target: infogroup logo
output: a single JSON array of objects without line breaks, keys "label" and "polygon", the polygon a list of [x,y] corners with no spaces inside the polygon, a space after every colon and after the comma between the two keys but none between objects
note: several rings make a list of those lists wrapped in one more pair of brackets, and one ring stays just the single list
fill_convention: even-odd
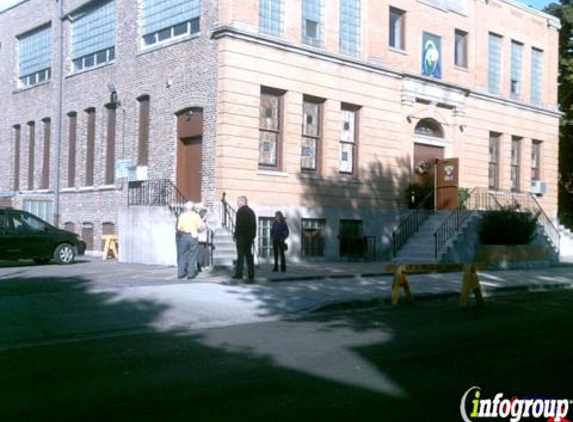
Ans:
[{"label": "infogroup logo", "polygon": [[482,398],[481,387],[475,386],[468,389],[462,397],[460,404],[460,412],[464,422],[473,422],[477,421],[481,418],[493,418],[508,419],[512,422],[518,422],[523,418],[540,418],[552,422],[570,422],[565,419],[568,413],[570,405],[572,401],[568,399],[564,399],[520,398],[516,397],[504,398],[504,393],[496,393],[493,398]]}]

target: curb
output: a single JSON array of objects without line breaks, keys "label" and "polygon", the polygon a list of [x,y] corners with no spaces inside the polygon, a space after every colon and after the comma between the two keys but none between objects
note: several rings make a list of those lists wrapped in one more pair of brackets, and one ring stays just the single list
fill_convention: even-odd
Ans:
[{"label": "curb", "polygon": [[[391,304],[390,297],[377,297],[379,298],[364,299],[332,302],[317,306],[307,310],[308,313],[316,313],[339,312],[373,308],[381,305]],[[573,283],[562,282],[560,283],[552,283],[544,285],[526,285],[493,287],[484,289],[485,298],[525,292],[543,292],[573,289]],[[412,306],[419,302],[423,302],[433,300],[441,300],[453,297],[459,297],[460,293],[455,291],[443,291],[445,292],[427,293],[423,293],[416,295],[414,304],[403,304]]]}]

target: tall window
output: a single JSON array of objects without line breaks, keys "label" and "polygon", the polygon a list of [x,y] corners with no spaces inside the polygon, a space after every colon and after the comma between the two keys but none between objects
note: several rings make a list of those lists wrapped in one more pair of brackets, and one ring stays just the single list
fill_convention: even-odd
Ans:
[{"label": "tall window", "polygon": [[302,248],[301,252],[303,257],[323,257],[324,255],[325,237],[326,219],[305,219],[303,218],[301,222],[302,234]]},{"label": "tall window", "polygon": [[541,150],[542,141],[533,140],[532,144],[531,153],[531,181],[537,181],[541,180],[540,168]]},{"label": "tall window", "polygon": [[522,138],[513,136],[511,146],[511,191],[520,191],[521,188],[520,183],[521,151],[521,142]]},{"label": "tall window", "polygon": [[150,98],[147,94],[138,98],[139,108],[138,137],[138,155],[137,164],[140,166],[148,166],[149,146],[149,127],[150,105]]},{"label": "tall window", "polygon": [[76,112],[69,112],[68,115],[68,177],[68,187],[75,187],[76,165],[76,154],[77,132],[77,116]]},{"label": "tall window", "polygon": [[76,71],[91,67],[114,60],[115,56],[115,1],[97,2],[94,6],[83,9],[72,17],[72,55],[75,72]]},{"label": "tall window", "polygon": [[258,232],[258,253],[260,257],[264,258],[271,257],[273,253],[272,248],[271,229],[274,218],[272,217],[259,217]]},{"label": "tall window", "polygon": [[13,127],[14,133],[14,174],[13,191],[19,191],[20,169],[20,160],[21,138],[21,129],[20,125],[16,125]]},{"label": "tall window", "polygon": [[35,152],[35,122],[32,121],[28,123],[29,136],[28,153],[28,190],[34,190],[34,184]]},{"label": "tall window", "polygon": [[323,0],[302,0],[302,26],[303,42],[310,45],[321,47],[323,40]]},{"label": "tall window", "polygon": [[81,235],[82,240],[86,243],[86,250],[94,250],[94,227],[93,223],[87,222],[86,222],[82,224]]},{"label": "tall window", "polygon": [[538,49],[533,48],[531,54],[532,52],[531,61],[531,84],[530,88],[531,96],[531,102],[539,105],[542,101],[542,84],[543,62],[543,51]]},{"label": "tall window", "polygon": [[282,105],[282,93],[262,87],[260,97],[259,130],[259,167],[265,168],[276,169],[280,168],[281,135]]},{"label": "tall window", "polygon": [[269,35],[278,36],[282,35],[283,31],[284,9],[284,0],[259,0],[259,31]]},{"label": "tall window", "polygon": [[359,56],[360,36],[361,6],[361,0],[340,0],[340,52],[348,55]]},{"label": "tall window", "polygon": [[84,186],[94,186],[94,158],[95,136],[95,109],[93,108],[86,109],[87,119],[86,146],[86,168],[85,181]]},{"label": "tall window", "polygon": [[28,86],[40,83],[49,80],[51,76],[51,26],[45,26],[17,37],[18,43],[19,65],[19,80],[21,86]]},{"label": "tall window", "polygon": [[339,172],[343,174],[350,174],[354,175],[356,173],[357,127],[357,120],[358,112],[355,107],[343,106],[341,110],[340,146],[340,151]]},{"label": "tall window", "polygon": [[107,122],[106,145],[105,168],[104,184],[110,185],[114,184],[115,176],[115,143],[116,121],[116,107],[112,105],[107,107]]},{"label": "tall window", "polygon": [[43,124],[43,136],[44,134],[43,151],[42,176],[41,182],[40,189],[48,189],[49,187],[50,162],[51,122],[49,118],[46,118],[42,120]]},{"label": "tall window", "polygon": [[460,67],[467,68],[468,66],[468,33],[461,30],[456,29],[455,32],[454,58],[455,65]]},{"label": "tall window", "polygon": [[488,88],[489,92],[499,94],[501,89],[501,58],[502,36],[491,33],[489,34],[488,55]]},{"label": "tall window", "polygon": [[490,132],[489,143],[489,155],[488,178],[488,185],[490,189],[499,189],[499,156],[500,134],[498,133]]},{"label": "tall window", "polygon": [[522,58],[523,44],[512,40],[511,47],[511,97],[515,99],[519,99],[521,95],[522,75]]},{"label": "tall window", "polygon": [[389,14],[389,46],[401,50],[405,50],[405,11],[390,7]]},{"label": "tall window", "polygon": [[142,26],[143,42],[146,46],[155,44],[169,39],[199,32],[200,28],[200,0],[166,0],[162,1],[152,0],[143,0],[143,21]]},{"label": "tall window", "polygon": [[304,171],[319,171],[320,153],[320,144],[322,128],[321,119],[321,114],[322,103],[315,100],[305,99],[303,102],[303,115],[302,136],[301,169]]}]

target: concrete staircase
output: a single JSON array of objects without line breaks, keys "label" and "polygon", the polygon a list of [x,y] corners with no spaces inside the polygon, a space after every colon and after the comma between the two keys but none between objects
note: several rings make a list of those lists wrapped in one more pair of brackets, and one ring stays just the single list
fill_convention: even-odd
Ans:
[{"label": "concrete staircase", "polygon": [[216,268],[233,268],[236,257],[236,247],[231,234],[225,228],[217,228],[213,238],[213,243],[215,248],[213,252],[213,266]]},{"label": "concrete staircase", "polygon": [[435,263],[435,244],[434,233],[446,218],[450,215],[451,211],[434,211],[420,227],[417,233],[411,236],[406,243],[398,252],[394,260],[398,262],[411,263]]}]

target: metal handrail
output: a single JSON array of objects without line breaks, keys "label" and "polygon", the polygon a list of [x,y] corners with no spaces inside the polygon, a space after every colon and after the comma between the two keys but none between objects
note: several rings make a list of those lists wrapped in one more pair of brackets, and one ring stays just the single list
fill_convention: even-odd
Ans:
[{"label": "metal handrail", "polygon": [[435,241],[435,258],[437,259],[439,253],[447,243],[459,230],[462,225],[469,217],[473,211],[497,211],[505,209],[512,209],[518,212],[529,212],[538,216],[537,224],[543,231],[554,248],[559,252],[560,242],[560,235],[558,230],[550,218],[546,214],[535,196],[531,193],[502,191],[498,190],[494,191],[486,188],[474,188],[471,192],[466,201],[443,222],[434,233]]},{"label": "metal handrail", "polygon": [[472,196],[476,194],[478,188],[474,188],[469,194],[465,201],[459,205],[457,209],[451,212],[449,216],[441,223],[434,233],[434,256],[437,261],[438,258],[438,254],[447,243],[459,230],[471,215],[472,211],[467,208],[471,201]]},{"label": "metal handrail", "polygon": [[421,225],[434,211],[433,204],[431,209],[426,209],[429,200],[433,198],[434,192],[432,191],[424,198],[422,202],[405,217],[398,225],[392,234],[393,248],[393,256],[395,257],[398,251],[407,241],[413,234],[417,232]]},{"label": "metal handrail", "polygon": [[128,206],[167,206],[174,215],[178,216],[181,212],[187,199],[170,179],[156,179],[156,180],[136,181],[129,182],[128,187]]},{"label": "metal handrail", "polygon": [[226,192],[223,192],[221,203],[222,203],[222,225],[229,233],[233,234],[235,230],[236,211],[226,200]]}]

